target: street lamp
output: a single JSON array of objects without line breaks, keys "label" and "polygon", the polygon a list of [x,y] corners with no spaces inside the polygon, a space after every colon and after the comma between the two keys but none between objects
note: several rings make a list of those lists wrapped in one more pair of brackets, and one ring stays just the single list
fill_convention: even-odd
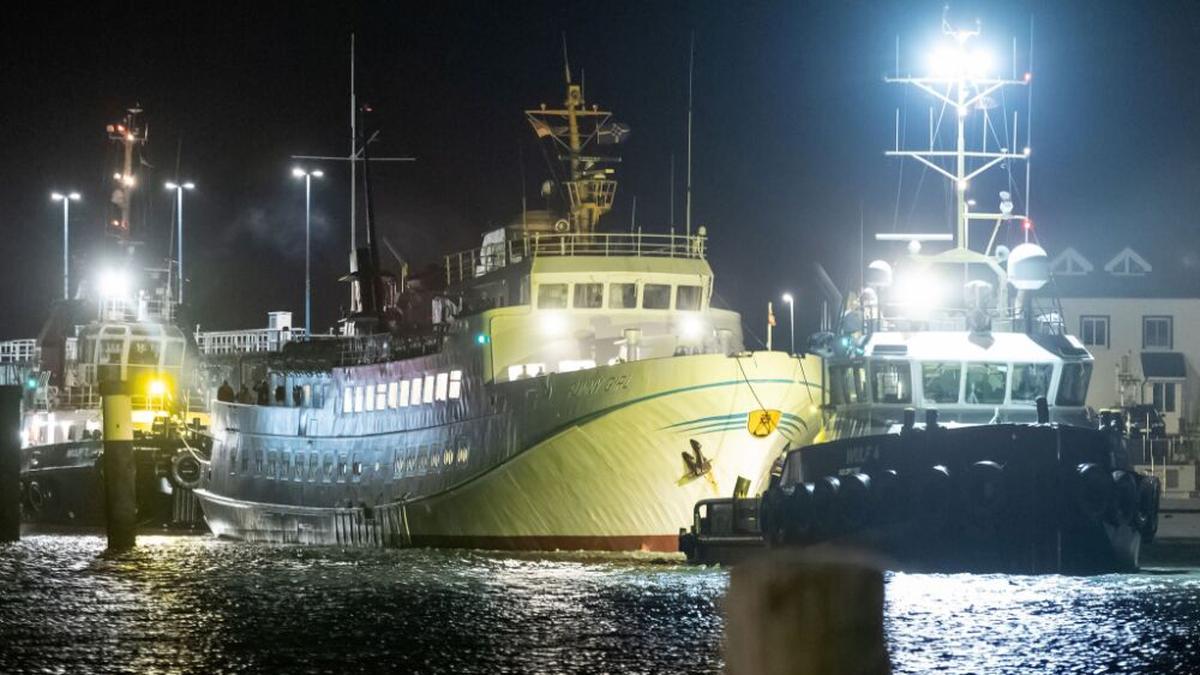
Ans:
[{"label": "street lamp", "polygon": [[63,281],[64,285],[63,290],[63,300],[69,299],[69,207],[70,201],[80,201],[81,195],[77,192],[72,191],[66,194],[56,192],[52,192],[51,197],[53,201],[61,201],[63,205]]},{"label": "street lamp", "polygon": [[789,307],[790,319],[790,328],[789,332],[791,344],[791,349],[790,354],[794,356],[796,352],[795,348],[794,321],[794,297],[789,293],[783,293],[782,298],[783,302],[787,303]]},{"label": "street lamp", "polygon": [[299,167],[294,167],[291,174],[296,178],[304,178],[305,184],[305,331],[307,336],[312,336],[311,321],[311,282],[310,259],[311,224],[310,212],[311,200],[311,181],[313,177],[320,178],[324,175],[322,170],[307,171]]},{"label": "street lamp", "polygon": [[184,277],[183,268],[183,250],[182,221],[183,217],[182,204],[184,190],[191,190],[195,188],[194,182],[188,181],[179,183],[168,181],[164,186],[169,190],[174,190],[176,193],[177,209],[177,246],[178,268],[178,301],[181,306],[183,303],[183,281]]}]

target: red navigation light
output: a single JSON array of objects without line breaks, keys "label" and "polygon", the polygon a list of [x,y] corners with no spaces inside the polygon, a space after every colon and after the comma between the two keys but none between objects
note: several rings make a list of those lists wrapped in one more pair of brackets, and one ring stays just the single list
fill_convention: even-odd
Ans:
[{"label": "red navigation light", "polygon": [[1024,229],[1028,231],[1032,229],[1033,225],[1032,221],[1028,219],[1024,219],[1022,224]]},{"label": "red navigation light", "polygon": [[1031,81],[1032,77],[1032,75],[1029,71],[1024,74],[1024,80],[1027,82]]}]

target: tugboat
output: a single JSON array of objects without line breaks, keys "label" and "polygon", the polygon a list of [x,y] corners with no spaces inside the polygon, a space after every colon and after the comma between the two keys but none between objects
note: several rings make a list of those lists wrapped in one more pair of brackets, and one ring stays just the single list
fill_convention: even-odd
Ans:
[{"label": "tugboat", "polygon": [[[398,279],[381,271],[369,191],[365,191],[367,247],[356,251],[349,277],[353,309],[337,337],[298,339],[262,362],[267,389],[298,393],[272,406],[213,401],[213,451],[199,495],[209,526],[216,535],[256,541],[375,546],[432,546],[525,549],[676,550],[678,529],[688,523],[696,500],[717,495],[760,493],[783,450],[810,442],[818,429],[817,384],[805,377],[821,373],[819,359],[744,350],[739,314],[714,306],[714,276],[707,260],[707,232],[651,234],[597,231],[615,196],[614,159],[602,156],[601,144],[621,140],[628,130],[597,105],[585,105],[583,86],[571,82],[568,72],[565,102],[558,108],[539,107],[525,113],[557,176],[543,186],[551,208],[527,212],[510,226],[485,234],[481,247],[447,256],[437,273]],[[356,137],[354,158],[366,149]]]},{"label": "tugboat", "polygon": [[145,269],[137,263],[136,244],[130,240],[130,208],[138,180],[133,172],[134,150],[147,139],[139,109],[131,109],[121,123],[108,126],[109,137],[121,146],[123,161],[112,176],[112,215],[105,226],[110,236],[105,270],[79,284],[75,298],[70,298],[69,275],[65,273],[64,299],[55,303],[37,340],[10,341],[7,375],[24,385],[21,437],[21,481],[23,521],[33,526],[95,527],[103,524],[104,514],[100,458],[103,452],[100,381],[123,379],[131,385],[139,520],[145,527],[203,528],[202,515],[190,489],[198,485],[205,438],[196,434],[208,417],[203,409],[196,410],[201,399],[190,397],[186,337],[174,323],[177,302],[171,288],[171,266]]},{"label": "tugboat", "polygon": [[[1096,573],[1137,569],[1140,545],[1154,539],[1160,488],[1156,478],[1137,473],[1131,463],[1123,419],[1110,413],[1097,420],[1084,405],[1093,359],[1079,341],[1066,333],[1053,298],[1039,295],[1049,280],[1049,265],[1043,248],[1028,241],[1031,221],[1015,213],[1010,191],[1001,191],[998,213],[974,213],[967,191],[970,181],[999,163],[1027,161],[1030,152],[994,146],[967,150],[965,131],[972,111],[988,112],[982,101],[1004,87],[1028,86],[1031,77],[1000,79],[974,69],[982,61],[970,43],[979,31],[952,30],[947,24],[943,71],[928,77],[887,78],[892,82],[914,85],[941,100],[958,122],[953,150],[891,150],[887,155],[917,159],[953,182],[957,230],[954,235],[899,235],[880,238],[908,242],[908,254],[894,264],[877,259],[864,270],[865,287],[848,302],[837,327],[813,337],[811,348],[825,357],[824,427],[815,444],[791,451],[762,499],[717,499],[696,504],[692,530],[681,533],[680,548],[695,562],[731,562],[764,547],[828,544],[866,548],[904,569],[977,572]],[[991,221],[991,235],[983,252],[970,247],[971,221]],[[1003,231],[1016,224],[1026,240],[1011,249],[996,243]],[[922,253],[924,245],[948,240],[952,247],[935,254]]]}]

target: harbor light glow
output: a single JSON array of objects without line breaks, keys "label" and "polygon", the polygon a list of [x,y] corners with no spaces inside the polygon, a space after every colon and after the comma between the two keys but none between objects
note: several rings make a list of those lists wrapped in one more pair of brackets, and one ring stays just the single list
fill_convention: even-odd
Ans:
[{"label": "harbor light glow", "polygon": [[166,392],[166,384],[160,379],[155,379],[150,381],[148,388],[149,395],[154,396],[163,396]]},{"label": "harbor light glow", "polygon": [[704,330],[704,325],[699,316],[689,315],[682,318],[679,325],[680,335],[687,340],[696,340],[703,336]]},{"label": "harbor light glow", "polygon": [[990,50],[980,48],[969,51],[960,43],[954,46],[948,45],[942,45],[936,48],[930,55],[928,61],[929,70],[936,77],[946,79],[978,79],[985,78],[992,70],[994,66],[994,60]]},{"label": "harbor light glow", "polygon": [[98,281],[98,286],[101,296],[105,298],[114,298],[119,299],[129,297],[132,286],[130,275],[125,269],[109,269],[101,272]]},{"label": "harbor light glow", "polygon": [[566,331],[568,323],[567,318],[562,312],[546,312],[542,314],[540,321],[540,326],[542,333],[548,336],[555,336],[560,335]]},{"label": "harbor light glow", "polygon": [[943,297],[943,290],[937,279],[925,270],[914,270],[904,275],[898,280],[895,297],[897,304],[905,308],[912,317],[917,318],[927,317],[931,311],[942,305]]}]

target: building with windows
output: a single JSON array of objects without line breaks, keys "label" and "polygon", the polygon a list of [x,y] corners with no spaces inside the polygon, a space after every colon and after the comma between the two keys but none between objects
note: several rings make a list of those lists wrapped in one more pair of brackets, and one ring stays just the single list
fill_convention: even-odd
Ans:
[{"label": "building with windows", "polygon": [[[1120,249],[1085,251],[1072,247],[1061,250],[1051,259],[1051,271],[1068,331],[1078,336],[1096,359],[1087,402],[1096,409],[1150,405],[1163,416],[1168,438],[1160,458],[1172,463],[1190,463],[1200,459],[1200,265],[1200,259],[1179,252],[1158,256],[1146,255],[1127,246]],[[1175,480],[1166,480],[1168,490],[1194,491],[1195,485],[1187,471]]]}]

